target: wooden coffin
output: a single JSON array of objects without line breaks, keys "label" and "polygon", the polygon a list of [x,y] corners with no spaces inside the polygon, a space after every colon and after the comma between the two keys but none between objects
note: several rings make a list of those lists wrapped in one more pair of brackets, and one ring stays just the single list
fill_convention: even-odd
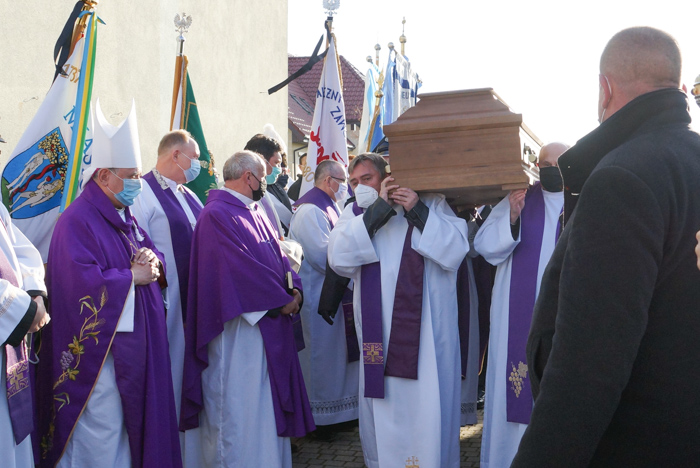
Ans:
[{"label": "wooden coffin", "polygon": [[439,192],[446,196],[451,205],[459,207],[496,203],[511,190],[525,188],[540,177],[534,159],[539,153],[542,143],[523,123],[521,114],[512,113],[507,105],[491,88],[479,89],[422,94],[418,103],[403,114],[393,124],[383,127],[390,144],[390,163],[392,174],[398,184],[411,188],[417,192]]}]

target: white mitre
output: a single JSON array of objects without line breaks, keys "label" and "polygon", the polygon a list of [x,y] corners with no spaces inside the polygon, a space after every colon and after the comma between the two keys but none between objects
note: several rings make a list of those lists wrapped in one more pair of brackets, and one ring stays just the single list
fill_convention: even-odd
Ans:
[{"label": "white mitre", "polygon": [[131,110],[127,118],[119,125],[115,127],[108,122],[103,113],[98,98],[94,107],[93,129],[92,160],[90,166],[86,171],[83,180],[88,180],[98,168],[142,168],[141,156],[137,126],[135,104],[133,100]]},{"label": "white mitre", "polygon": [[263,131],[263,135],[264,135],[272,139],[277,141],[280,145],[282,149],[281,153],[287,154],[287,146],[285,141],[280,135],[274,128],[272,124],[269,123],[264,125]]}]

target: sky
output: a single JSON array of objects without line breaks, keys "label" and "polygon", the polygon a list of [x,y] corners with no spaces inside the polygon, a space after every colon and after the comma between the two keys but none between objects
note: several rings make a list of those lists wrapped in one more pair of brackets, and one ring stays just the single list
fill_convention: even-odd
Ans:
[{"label": "sky", "polygon": [[[643,0],[590,0],[586,2],[566,2],[559,0],[498,1],[484,0],[431,1],[427,0],[342,0],[334,18],[334,30],[338,45],[338,52],[365,74],[367,70],[366,56],[375,54],[374,45],[380,43],[380,66],[386,67],[388,42],[393,42],[399,51],[402,20],[405,16],[406,54],[423,83],[420,93],[491,87],[517,113],[521,113],[526,124],[543,142],[560,141],[572,144],[597,126],[598,78],[600,55],[608,40],[617,32],[630,26],[653,26],[669,33],[679,41],[684,62],[682,79],[689,91],[700,73],[700,25],[696,8],[691,1],[666,0],[662,2]],[[288,0],[289,21],[288,36],[288,53],[299,56],[310,55],[323,31],[325,16],[322,0]],[[690,97],[694,127],[700,130],[700,109]]]}]

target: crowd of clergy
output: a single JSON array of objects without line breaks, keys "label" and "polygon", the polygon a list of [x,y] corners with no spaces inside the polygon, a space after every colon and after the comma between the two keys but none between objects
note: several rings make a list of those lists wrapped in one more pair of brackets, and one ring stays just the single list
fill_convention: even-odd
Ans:
[{"label": "crowd of clergy", "polygon": [[156,166],[143,176],[135,110],[116,128],[95,108],[93,159],[80,195],[56,221],[46,262],[0,206],[0,338],[3,342],[0,409],[0,466],[9,468],[52,467],[292,467],[293,439],[309,435],[331,445],[335,432],[359,426],[365,464],[370,468],[457,468],[460,464],[460,426],[476,424],[480,373],[485,383],[481,467],[602,466],[690,466],[697,463],[700,407],[692,364],[700,351],[700,247],[695,234],[700,228],[700,136],[688,128],[687,96],[680,88],[680,55],[674,39],[654,28],[631,28],[614,35],[601,56],[599,127],[572,147],[554,142],[541,147],[538,160],[540,181],[526,189],[512,191],[496,205],[454,209],[442,194],[417,193],[396,183],[391,175],[388,154],[362,153],[345,165],[327,158],[292,182],[286,174],[286,147],[269,126],[223,163],[220,188],[209,190],[205,205],[186,186],[201,170],[197,142],[184,129],[167,133],[158,145]]}]

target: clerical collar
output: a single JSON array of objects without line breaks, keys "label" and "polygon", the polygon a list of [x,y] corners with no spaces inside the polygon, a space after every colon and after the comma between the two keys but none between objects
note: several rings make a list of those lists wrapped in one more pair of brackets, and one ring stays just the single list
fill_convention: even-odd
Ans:
[{"label": "clerical collar", "polygon": [[246,205],[249,209],[254,210],[253,206],[254,206],[256,202],[250,198],[236,191],[224,186],[222,189],[233,195]]},{"label": "clerical collar", "polygon": [[171,188],[174,192],[178,190],[178,183],[168,178],[161,174],[155,167],[152,171],[154,176],[156,180],[163,190],[168,190],[166,189]]},{"label": "clerical collar", "polygon": [[126,222],[125,208],[116,208],[116,210],[123,221]]}]

